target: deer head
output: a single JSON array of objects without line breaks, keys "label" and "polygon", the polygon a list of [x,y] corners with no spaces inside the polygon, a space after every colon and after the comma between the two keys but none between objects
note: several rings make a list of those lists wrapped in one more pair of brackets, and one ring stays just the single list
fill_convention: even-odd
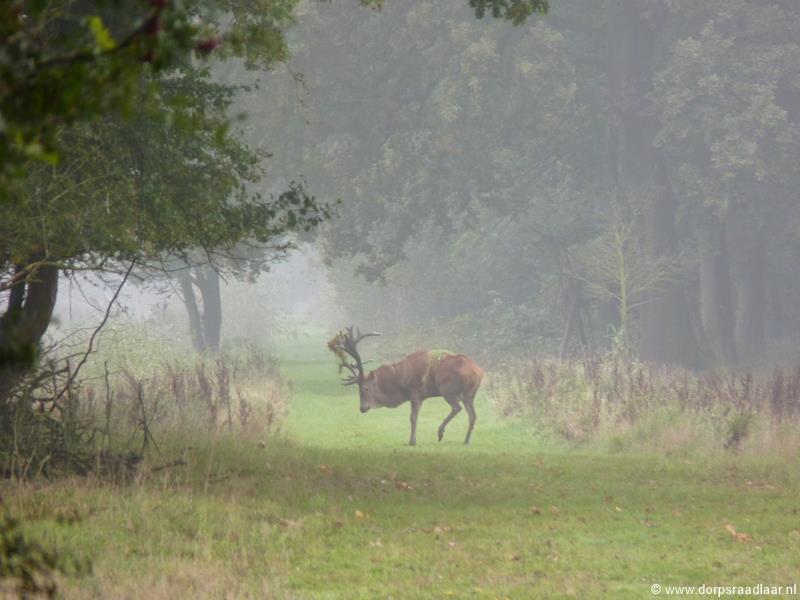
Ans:
[{"label": "deer head", "polygon": [[361,412],[366,412],[372,407],[369,401],[371,397],[368,380],[364,373],[363,363],[357,349],[357,344],[366,337],[382,335],[376,332],[361,334],[357,328],[354,334],[352,326],[340,332],[328,342],[328,347],[340,359],[339,372],[344,368],[351,372],[349,376],[342,379],[342,385],[349,385],[358,384],[361,403]]}]

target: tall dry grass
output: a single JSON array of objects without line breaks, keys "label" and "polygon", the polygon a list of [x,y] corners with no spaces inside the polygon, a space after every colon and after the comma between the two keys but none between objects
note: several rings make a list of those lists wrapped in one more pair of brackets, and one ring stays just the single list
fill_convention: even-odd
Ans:
[{"label": "tall dry grass", "polygon": [[493,373],[487,385],[488,392],[500,415],[531,421],[539,428],[575,444],[600,442],[615,450],[629,449],[674,452],[713,452],[736,451],[798,454],[800,447],[800,366],[791,369],[779,368],[767,373],[696,373],[678,367],[658,365],[611,356],[593,355],[582,361],[562,361],[544,356],[505,365]]},{"label": "tall dry grass", "polygon": [[54,366],[36,373],[19,390],[4,412],[8,424],[0,438],[0,467],[5,475],[23,479],[74,473],[82,475],[90,473],[128,477],[148,455],[155,455],[154,460],[168,460],[161,452],[161,445],[178,438],[188,441],[225,433],[250,436],[261,442],[278,433],[288,410],[289,383],[281,377],[274,361],[254,356],[236,356],[220,353],[159,362],[146,371],[125,366],[114,369],[106,361],[93,377],[71,380],[68,370]]}]

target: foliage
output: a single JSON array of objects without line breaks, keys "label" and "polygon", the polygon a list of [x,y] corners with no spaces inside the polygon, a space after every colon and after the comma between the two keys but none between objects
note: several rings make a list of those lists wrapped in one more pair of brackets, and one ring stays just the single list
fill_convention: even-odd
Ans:
[{"label": "foliage", "polygon": [[[234,431],[266,437],[279,430],[286,415],[289,384],[279,376],[275,357],[250,343],[228,344],[224,350],[211,356],[191,353],[166,324],[136,326],[113,319],[95,338],[95,352],[84,356],[90,331],[78,329],[70,332],[46,354],[47,360],[20,379],[8,399],[0,406],[0,473],[24,480],[78,474],[125,480],[138,475],[141,464],[152,452],[157,456],[164,439],[180,433]],[[78,375],[76,367],[84,357],[87,361]]]},{"label": "foliage", "polygon": [[[618,446],[623,436],[645,447],[656,444],[676,429],[681,429],[707,452],[718,452],[722,449],[761,451],[760,445],[769,437],[777,443],[795,428],[800,415],[800,367],[784,370],[778,369],[768,375],[707,373],[699,375],[681,369],[639,362],[617,354],[608,357],[594,356],[578,362],[540,358],[508,364],[491,377],[487,392],[503,416],[530,420],[543,431],[554,433],[574,443],[615,440]],[[664,450],[671,453],[697,450],[674,439]]]},{"label": "foliage", "polygon": [[[563,258],[588,257],[606,243],[610,206],[621,205],[643,255],[640,266],[661,274],[658,284],[636,285],[626,310],[634,351],[645,336],[653,347],[674,335],[675,326],[656,333],[642,324],[672,312],[692,332],[676,359],[698,366],[717,354],[734,361],[736,353],[713,352],[721,336],[734,341],[745,360],[761,356],[767,336],[775,346],[796,324],[798,205],[795,198],[798,113],[796,42],[798,11],[788,3],[669,2],[638,0],[625,3],[560,1],[547,17],[512,29],[501,23],[475,23],[452,5],[430,2],[387,6],[381,14],[351,14],[333,5],[308,6],[293,33],[291,68],[303,73],[302,85],[282,77],[269,77],[272,103],[259,109],[292,134],[275,160],[279,168],[302,160],[308,180],[333,190],[344,199],[340,219],[324,228],[319,247],[335,273],[340,301],[359,323],[383,328],[384,314],[392,313],[397,331],[464,320],[483,331],[485,314],[502,306],[507,323],[516,322],[523,347],[558,347],[572,321],[570,280],[587,275]],[[587,345],[607,347],[609,327],[619,328],[620,300],[607,293],[587,295],[583,285],[576,303]],[[716,298],[726,298],[732,317],[715,319]],[[644,69],[621,83],[618,69]],[[654,302],[674,290],[672,307]],[[381,298],[370,306],[358,297]],[[300,147],[292,139],[315,140]],[[342,272],[356,270],[364,281]]]},{"label": "foliage", "polygon": [[501,17],[512,22],[517,25],[524,23],[530,16],[536,13],[546,14],[549,7],[548,0],[470,0],[470,6],[474,8],[478,18],[483,18],[488,8],[491,12],[491,15],[496,18]]},{"label": "foliage", "polygon": [[176,56],[188,52],[201,41],[202,29],[191,23],[191,14],[179,5],[167,2],[151,2],[149,6],[136,2],[119,3],[114,13],[104,10],[103,3],[94,1],[80,4],[60,2],[7,2],[0,14],[0,37],[3,51],[0,63],[0,78],[4,83],[0,96],[0,162],[3,194],[2,201],[6,203],[5,177],[16,168],[18,176],[30,158],[43,158],[52,163],[58,160],[56,136],[60,125],[89,120],[110,110],[128,109],[133,106],[137,79],[149,66],[158,69],[168,66]]},{"label": "foliage", "polygon": [[[268,194],[256,188],[263,175],[264,152],[247,146],[228,125],[230,104],[241,85],[215,83],[209,64],[193,59],[184,43],[204,27],[216,24],[225,30],[226,49],[220,55],[266,69],[285,57],[282,29],[288,21],[294,1],[273,0],[253,3],[204,3],[187,7],[154,2],[148,19],[130,40],[130,51],[139,51],[137,35],[160,39],[157,46],[149,47],[144,68],[139,59],[133,64],[126,43],[115,44],[114,34],[103,27],[103,17],[122,30],[131,6],[120,5],[86,21],[110,55],[122,52],[113,68],[125,76],[124,103],[111,101],[80,110],[82,78],[62,80],[70,88],[59,96],[78,110],[73,119],[33,119],[43,128],[30,134],[41,138],[52,148],[60,147],[59,160],[40,164],[28,160],[25,172],[3,182],[3,190],[13,196],[14,203],[5,203],[0,228],[0,290],[9,301],[0,321],[0,354],[29,357],[48,325],[57,293],[57,270],[72,269],[98,271],[130,269],[135,265],[149,273],[170,271],[177,265],[201,264],[237,272],[241,270],[242,246],[285,252],[289,244],[282,237],[294,231],[308,231],[332,215],[330,209],[306,192],[303,182],[290,182],[282,193]],[[79,31],[89,5],[66,5],[63,11],[36,11],[18,22],[19,36],[34,35],[27,29],[33,17],[40,17],[50,53],[82,42]],[[90,73],[102,68],[95,53],[78,49],[61,62],[83,64]],[[0,373],[0,398],[14,381],[12,372]],[[199,42],[198,51],[206,53],[220,42],[217,37]],[[119,80],[102,78],[93,84],[118,89]],[[46,269],[56,274],[32,293]],[[173,26],[169,19],[198,25]],[[31,57],[29,66],[35,71],[40,65]]]},{"label": "foliage", "polygon": [[57,140],[60,125],[92,120],[116,111],[129,112],[136,106],[139,81],[146,73],[168,71],[194,54],[201,57],[213,51],[226,58],[241,57],[250,65],[268,66],[287,57],[283,29],[297,0],[271,0],[208,2],[197,3],[118,1],[111,6],[99,0],[78,3],[60,0],[53,2],[11,2],[0,12],[0,34],[3,46],[0,76],[5,83],[0,96],[0,112],[3,116],[0,161],[4,177],[9,169],[23,167],[30,157],[57,161],[59,149],[67,148]]},{"label": "foliage", "polygon": [[86,565],[71,565],[61,556],[32,541],[24,533],[20,522],[9,515],[6,507],[2,505],[2,514],[0,514],[0,591],[25,598],[30,596],[56,598],[57,587],[54,576],[58,571],[67,574],[81,574],[87,571]]}]

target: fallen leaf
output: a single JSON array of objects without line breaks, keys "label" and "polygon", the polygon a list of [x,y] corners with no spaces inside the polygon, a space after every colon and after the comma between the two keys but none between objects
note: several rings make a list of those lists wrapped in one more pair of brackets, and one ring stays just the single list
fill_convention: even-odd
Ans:
[{"label": "fallen leaf", "polygon": [[730,533],[732,537],[738,541],[745,542],[752,541],[752,536],[746,533],[738,532],[732,524],[726,524],[725,529]]},{"label": "fallen leaf", "polygon": [[604,497],[604,501],[607,503],[612,503],[613,501],[613,497],[609,495],[608,495]]},{"label": "fallen leaf", "polygon": [[617,506],[615,506],[615,511],[617,512],[621,512],[619,513],[623,512],[623,509],[621,507]]},{"label": "fallen leaf", "polygon": [[447,546],[451,548],[455,548],[457,546],[456,542],[452,541],[448,541],[450,542],[447,542]]},{"label": "fallen leaf", "polygon": [[360,519],[365,519],[367,518],[367,514],[359,510],[355,510],[354,514],[355,518]]},{"label": "fallen leaf", "polygon": [[551,514],[556,515],[557,515],[560,513],[560,509],[556,506],[551,506],[549,510]]},{"label": "fallen leaf", "polygon": [[539,507],[535,506],[531,506],[530,508],[530,512],[533,514],[537,514],[537,515],[541,514],[541,510]]},{"label": "fallen leaf", "polygon": [[380,539],[378,539],[370,543],[370,546],[373,547],[383,547],[383,545]]}]

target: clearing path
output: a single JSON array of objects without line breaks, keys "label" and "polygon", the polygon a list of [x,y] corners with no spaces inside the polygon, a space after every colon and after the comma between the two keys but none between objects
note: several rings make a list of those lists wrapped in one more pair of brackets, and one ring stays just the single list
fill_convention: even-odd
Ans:
[{"label": "clearing path", "polygon": [[461,444],[467,418],[453,420],[442,443],[436,441],[436,428],[449,410],[444,400],[429,399],[420,413],[417,448],[406,447],[409,406],[359,414],[357,391],[337,386],[331,359],[314,363],[290,360],[284,368],[297,384],[288,431],[306,465],[316,465],[315,483],[309,482],[307,508],[315,514],[313,530],[297,538],[288,585],[302,597],[359,598],[432,598],[651,597],[651,585],[785,586],[800,582],[800,480],[797,465],[729,461],[708,463],[698,456],[690,460],[652,456],[594,454],[544,446],[525,427],[496,420],[484,396],[479,395],[478,420],[471,447]]}]

